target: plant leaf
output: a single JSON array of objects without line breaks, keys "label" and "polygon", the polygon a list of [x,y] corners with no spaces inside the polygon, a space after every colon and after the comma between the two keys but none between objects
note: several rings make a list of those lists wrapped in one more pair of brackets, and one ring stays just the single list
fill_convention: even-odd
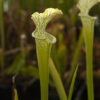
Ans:
[{"label": "plant leaf", "polygon": [[33,66],[29,65],[31,66],[25,67],[24,66],[20,72],[22,75],[27,76],[31,76],[37,78],[39,78],[39,72],[37,68]]},{"label": "plant leaf", "polygon": [[0,0],[0,32],[1,38],[0,39],[2,51],[2,54],[0,54],[0,65],[2,70],[4,67],[4,57],[5,43],[5,39],[4,28],[3,15],[3,5],[4,1],[3,3],[4,0]]},{"label": "plant leaf", "polygon": [[25,65],[25,61],[24,57],[22,53],[20,53],[15,59],[10,68],[8,71],[8,74],[14,74],[20,71]]},{"label": "plant leaf", "polygon": [[18,94],[16,88],[14,88],[14,100],[20,100],[18,98]]},{"label": "plant leaf", "polygon": [[67,100],[67,96],[63,86],[63,84],[60,78],[60,76],[57,71],[55,66],[51,58],[49,60],[49,65],[50,75],[51,75],[53,80],[58,93],[60,98],[60,100]]},{"label": "plant leaf", "polygon": [[77,66],[73,76],[71,84],[69,93],[68,98],[68,100],[71,100],[72,99],[72,95],[74,87],[75,80],[77,75],[78,66]]},{"label": "plant leaf", "polygon": [[81,51],[82,46],[84,39],[83,38],[83,34],[81,32],[77,46],[75,50],[75,52],[71,63],[71,67],[68,79],[67,80],[68,85],[69,84],[73,76],[74,71],[76,68],[76,66],[75,66],[77,63],[79,59]]}]

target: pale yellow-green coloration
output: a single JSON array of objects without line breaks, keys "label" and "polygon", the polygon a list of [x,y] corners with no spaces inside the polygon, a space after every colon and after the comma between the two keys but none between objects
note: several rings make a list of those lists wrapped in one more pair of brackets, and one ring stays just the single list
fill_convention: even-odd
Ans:
[{"label": "pale yellow-green coloration", "polygon": [[77,5],[77,6],[80,10],[81,14],[85,16],[86,14],[87,16],[91,8],[99,2],[100,2],[100,0],[79,0],[78,4]]},{"label": "pale yellow-green coloration", "polygon": [[16,88],[14,88],[14,100],[20,100],[18,98],[18,94]]},{"label": "pale yellow-green coloration", "polygon": [[50,55],[52,44],[56,42],[56,38],[52,35],[46,32],[45,27],[46,29],[46,26],[48,23],[55,15],[62,14],[62,11],[58,9],[49,8],[47,9],[42,13],[34,12],[36,13],[32,14],[32,19],[34,22],[36,26],[36,28],[34,32],[33,31],[32,35],[35,39],[36,45],[37,56],[39,69],[40,82],[41,92],[41,100],[48,100],[48,93],[49,77],[49,61]]},{"label": "pale yellow-green coloration", "polygon": [[94,32],[94,25],[96,18],[97,17],[91,17],[89,14],[90,9],[99,2],[100,2],[100,0],[80,0],[78,3],[77,7],[79,8],[80,12],[79,17],[80,15],[83,27],[83,34],[85,43],[86,51],[86,67],[87,81],[87,88],[88,96],[88,100],[94,100],[94,93],[93,78],[93,46]]},{"label": "pale yellow-green coloration", "polygon": [[36,26],[36,28],[34,32],[32,34],[33,37],[40,39],[45,39],[50,43],[55,43],[56,42],[56,38],[49,34],[45,31],[46,26],[51,19],[56,15],[58,14],[62,14],[62,11],[58,9],[49,8],[47,9],[42,13],[40,13],[36,12],[32,14],[32,17],[31,17],[34,22]]}]

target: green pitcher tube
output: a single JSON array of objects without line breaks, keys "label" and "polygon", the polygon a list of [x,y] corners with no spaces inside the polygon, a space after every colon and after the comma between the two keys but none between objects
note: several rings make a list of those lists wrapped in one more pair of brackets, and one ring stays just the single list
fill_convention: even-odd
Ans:
[{"label": "green pitcher tube", "polygon": [[79,0],[77,7],[79,8],[80,12],[79,17],[80,15],[83,26],[83,33],[85,45],[86,51],[86,70],[87,84],[88,98],[88,100],[94,100],[94,91],[93,87],[94,89],[93,84],[93,46],[94,32],[94,24],[96,17],[93,17],[89,16],[89,12],[92,7],[99,2],[100,2],[100,0]]},{"label": "green pitcher tube", "polygon": [[62,14],[62,11],[58,9],[49,8],[45,10],[44,13],[40,13],[36,12],[32,14],[32,19],[34,22],[36,26],[36,28],[34,32],[33,31],[32,35],[35,39],[36,45],[37,56],[39,69],[40,82],[41,92],[41,100],[48,100],[48,92],[49,76],[49,61],[50,55],[52,44],[56,42],[56,38],[45,31],[46,26],[51,19],[56,15],[58,14]]},{"label": "green pitcher tube", "polygon": [[85,44],[86,50],[86,67],[87,65],[86,70],[87,80],[88,94],[88,100],[94,100],[94,96],[93,81],[93,44],[94,30],[94,23],[96,18],[95,17],[85,16],[80,15],[81,17],[82,22],[83,26],[83,31],[84,35],[83,33],[84,37]]}]

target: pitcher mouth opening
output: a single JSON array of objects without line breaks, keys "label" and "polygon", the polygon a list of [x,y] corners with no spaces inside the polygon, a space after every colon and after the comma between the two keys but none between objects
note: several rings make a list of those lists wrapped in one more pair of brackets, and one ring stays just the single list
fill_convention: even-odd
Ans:
[{"label": "pitcher mouth opening", "polygon": [[81,13],[79,13],[79,16],[82,17],[87,17],[85,18],[96,20],[98,18],[95,16],[85,15]]},{"label": "pitcher mouth opening", "polygon": [[45,34],[36,34],[34,31],[32,34],[32,38],[33,37],[40,40],[46,40],[47,42],[52,44],[56,42],[56,37],[55,37],[52,35],[46,32],[43,33]]}]

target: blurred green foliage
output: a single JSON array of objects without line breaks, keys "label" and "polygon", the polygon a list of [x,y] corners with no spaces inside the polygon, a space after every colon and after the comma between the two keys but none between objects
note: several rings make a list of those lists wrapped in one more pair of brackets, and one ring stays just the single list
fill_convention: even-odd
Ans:
[{"label": "blurred green foliage", "polygon": [[0,0],[0,28],[1,40],[0,38],[1,45],[0,43],[1,47],[0,45],[1,48],[0,53],[0,64],[1,68],[0,69],[4,69],[4,57],[5,43],[5,37],[4,28],[4,24],[3,19],[4,21],[3,16],[3,7],[4,3],[3,0]]},{"label": "blurred green foliage", "polygon": [[78,68],[78,66],[76,66],[75,72],[74,72],[71,83],[69,92],[68,99],[68,100],[72,100],[72,98],[74,87],[75,82],[77,74]]},{"label": "blurred green foliage", "polygon": [[[31,13],[38,11],[41,12],[47,8],[52,7],[61,9],[64,13],[64,15],[63,15],[65,19],[60,21],[63,22],[63,23],[65,27],[62,32],[58,32],[54,33],[55,31],[55,29],[51,30],[53,31],[52,33],[53,35],[56,34],[57,40],[57,44],[54,45],[52,49],[52,57],[58,71],[62,77],[63,77],[68,67],[71,69],[71,73],[72,73],[70,76],[72,76],[72,75],[75,69],[75,67],[78,62],[80,52],[83,41],[81,35],[80,35],[80,39],[76,32],[75,30],[73,33],[73,29],[81,26],[78,20],[79,20],[78,15],[78,10],[73,6],[76,6],[76,2],[79,0],[4,0],[5,1],[4,4],[7,10],[7,6],[8,8],[7,13],[11,18],[14,24],[14,27],[17,27],[19,38],[23,31],[27,36],[28,37],[28,41],[31,41],[30,37],[31,31],[30,32],[31,28],[30,27],[32,23],[30,23],[28,22],[31,15]],[[24,75],[28,75],[33,76],[37,78],[39,77],[37,68],[33,66],[37,66],[36,64],[32,65],[30,64],[26,64],[27,60],[26,61],[26,56],[28,56],[28,54],[24,54],[23,56],[23,51],[19,53],[14,57],[14,60],[12,60],[12,64],[10,65],[9,63],[9,72],[7,73],[11,74],[20,73]],[[96,27],[99,27],[100,27],[100,19],[99,21],[100,15],[100,5],[96,5],[93,9],[92,8],[90,13],[93,15],[96,13],[98,14],[98,23]],[[3,4],[1,3],[0,13],[0,31],[4,32],[3,17],[3,7],[2,9]],[[0,56],[1,62],[3,62],[1,57],[2,51],[1,49],[0,52]],[[95,32],[98,36],[100,31],[100,28],[98,28],[98,32]],[[8,12],[12,12],[12,9],[15,9],[14,10],[12,14]],[[4,38],[0,38],[5,42]],[[7,27],[11,26],[8,24],[7,24],[8,25]],[[19,12],[20,13],[15,14],[17,13],[15,12]],[[71,43],[67,43],[66,43],[66,41]],[[14,17],[12,16],[17,16],[18,17]],[[12,39],[14,38],[11,35]],[[31,54],[29,55],[33,55],[35,54]],[[77,41],[78,39],[79,38],[79,41]],[[10,19],[6,20],[9,21],[9,20]],[[20,44],[21,43],[17,44],[20,45]],[[55,22],[54,25],[55,27]],[[26,17],[25,15],[26,13]],[[28,26],[29,24],[30,26]],[[57,28],[56,30],[58,30]],[[79,34],[81,33],[77,33]],[[68,46],[66,45],[68,44]],[[70,66],[69,64],[70,62]]]},{"label": "blurred green foliage", "polygon": [[36,11],[40,11],[45,9],[48,8],[57,8],[61,9],[64,13],[67,13],[69,9],[73,7],[73,4],[74,6],[77,0],[5,0],[6,4],[8,1],[8,8],[10,12],[10,9],[14,2],[18,1],[19,3],[19,8],[24,9],[22,10],[27,10],[32,12]]},{"label": "blurred green foliage", "polygon": [[31,66],[23,67],[20,72],[20,73],[25,76],[29,76],[39,79],[39,73],[38,69],[34,66],[30,65]]},{"label": "blurred green foliage", "polygon": [[69,84],[73,76],[73,73],[76,67],[75,67],[77,64],[80,57],[81,50],[83,43],[83,34],[81,33],[79,37],[79,38],[76,49],[75,50],[71,63],[71,66],[69,76],[67,80],[68,85]]},{"label": "blurred green foliage", "polygon": [[17,89],[15,87],[13,91],[14,91],[14,100],[19,100],[18,97]]},{"label": "blurred green foliage", "polygon": [[39,4],[39,0],[19,0],[19,5],[21,9],[28,10],[32,12],[36,11],[37,10],[39,6],[36,6]]},{"label": "blurred green foliage", "polygon": [[14,60],[11,66],[10,67],[9,71],[8,69],[8,74],[15,74],[21,71],[22,68],[25,67],[25,59],[23,54],[21,53],[17,55]]},{"label": "blurred green foliage", "polygon": [[64,41],[63,36],[64,35],[60,34],[58,36],[58,41],[57,39],[58,44],[57,48],[56,45],[53,46],[52,51],[52,56],[53,60],[55,63],[56,67],[58,71],[61,76],[63,75],[67,65],[66,61],[67,63],[67,50],[66,45],[63,44],[63,39]]}]

